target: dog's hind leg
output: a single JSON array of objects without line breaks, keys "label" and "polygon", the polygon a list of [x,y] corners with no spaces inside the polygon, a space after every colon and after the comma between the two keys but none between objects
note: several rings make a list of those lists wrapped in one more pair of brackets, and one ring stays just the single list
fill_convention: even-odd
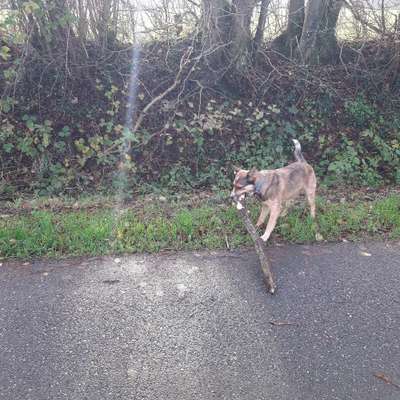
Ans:
[{"label": "dog's hind leg", "polygon": [[314,174],[310,177],[309,183],[305,189],[307,199],[310,206],[310,213],[312,218],[314,219],[316,215],[315,196],[316,198],[316,178]]},{"label": "dog's hind leg", "polygon": [[258,219],[256,225],[256,227],[260,227],[265,222],[266,218],[267,217],[269,212],[269,208],[267,205],[263,204],[262,203],[262,208]]},{"label": "dog's hind leg", "polygon": [[310,206],[310,213],[312,218],[315,219],[316,214],[315,197],[315,193],[316,192],[307,194],[307,198]]}]

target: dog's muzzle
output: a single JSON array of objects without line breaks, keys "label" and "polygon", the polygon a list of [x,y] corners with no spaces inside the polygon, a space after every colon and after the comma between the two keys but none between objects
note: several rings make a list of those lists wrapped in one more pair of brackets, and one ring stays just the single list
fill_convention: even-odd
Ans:
[{"label": "dog's muzzle", "polygon": [[243,200],[246,196],[250,196],[254,194],[254,188],[255,188],[253,184],[249,184],[240,188],[237,188],[237,190],[233,189],[229,197],[235,201],[239,201]]}]

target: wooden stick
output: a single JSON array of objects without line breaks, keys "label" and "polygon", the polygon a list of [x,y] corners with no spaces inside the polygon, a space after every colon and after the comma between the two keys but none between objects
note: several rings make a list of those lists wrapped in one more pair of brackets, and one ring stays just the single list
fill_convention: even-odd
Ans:
[{"label": "wooden stick", "polygon": [[249,212],[238,199],[237,202],[237,209],[249,234],[254,242],[256,252],[257,252],[260,261],[261,269],[263,273],[263,279],[266,286],[268,290],[271,294],[275,294],[276,287],[271,270],[269,262],[267,257],[265,245],[258,233],[255,227],[252,223],[249,216]]}]

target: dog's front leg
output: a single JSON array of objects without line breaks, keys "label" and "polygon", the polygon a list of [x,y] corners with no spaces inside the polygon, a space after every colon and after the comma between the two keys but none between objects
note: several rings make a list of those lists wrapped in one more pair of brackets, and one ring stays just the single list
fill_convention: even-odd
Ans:
[{"label": "dog's front leg", "polygon": [[265,204],[262,204],[262,208],[257,222],[256,225],[256,227],[260,227],[265,221],[267,216],[268,216],[269,211],[269,207]]},{"label": "dog's front leg", "polygon": [[264,242],[268,241],[269,238],[272,232],[276,225],[279,216],[281,211],[281,204],[277,201],[270,204],[270,215],[268,223],[265,232],[261,237],[261,238]]}]

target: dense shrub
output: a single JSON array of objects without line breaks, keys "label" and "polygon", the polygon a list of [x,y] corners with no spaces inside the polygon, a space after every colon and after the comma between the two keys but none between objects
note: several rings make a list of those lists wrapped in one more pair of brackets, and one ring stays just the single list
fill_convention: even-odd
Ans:
[{"label": "dense shrub", "polygon": [[112,96],[119,90],[114,86],[102,89],[106,97],[110,99],[108,113],[98,120],[85,119],[69,125],[61,125],[51,120],[40,120],[34,115],[24,114],[19,122],[10,116],[3,117],[0,133],[1,160],[4,179],[2,191],[7,193],[15,189],[29,189],[44,193],[59,193],[71,191],[105,188],[119,182],[116,167],[121,160],[124,140],[127,136],[133,141],[127,179],[127,183],[133,190],[150,185],[174,188],[185,188],[211,186],[228,186],[232,176],[231,165],[240,165],[244,167],[273,168],[279,167],[292,160],[292,147],[290,139],[296,137],[302,142],[306,158],[315,166],[318,176],[327,183],[379,185],[385,182],[400,182],[400,119],[396,116],[385,118],[370,104],[367,113],[365,100],[349,100],[333,114],[316,111],[315,103],[309,102],[301,106],[246,102],[241,100],[229,102],[211,98],[200,114],[191,102],[181,104],[172,117],[169,110],[158,109],[153,118],[161,122],[159,128],[161,132],[155,135],[144,129],[134,135],[123,128],[122,122],[113,116],[120,104]]},{"label": "dense shrub", "polygon": [[[189,78],[152,108],[137,133],[126,128],[131,52],[122,45],[113,50],[114,57],[105,57],[100,64],[96,46],[87,46],[88,58],[85,65],[70,65],[68,71],[59,63],[54,65],[33,52],[21,67],[21,49],[18,43],[3,40],[0,44],[0,72],[4,78],[0,84],[3,95],[0,99],[0,197],[11,198],[20,191],[54,194],[127,188],[129,192],[144,191],[156,187],[179,189],[217,186],[228,187],[232,179],[232,166],[236,164],[245,167],[276,168],[292,160],[292,137],[301,140],[306,158],[314,165],[319,178],[327,184],[379,185],[385,183],[400,182],[400,108],[395,96],[382,85],[371,85],[371,75],[349,77],[349,66],[303,68],[278,59],[268,69],[265,64],[232,87],[232,77],[224,81],[199,89],[199,83],[204,82],[204,69],[200,65]],[[136,97],[136,115],[158,94],[170,86],[176,76],[185,42],[173,47],[154,42],[142,50],[140,82]]]}]

